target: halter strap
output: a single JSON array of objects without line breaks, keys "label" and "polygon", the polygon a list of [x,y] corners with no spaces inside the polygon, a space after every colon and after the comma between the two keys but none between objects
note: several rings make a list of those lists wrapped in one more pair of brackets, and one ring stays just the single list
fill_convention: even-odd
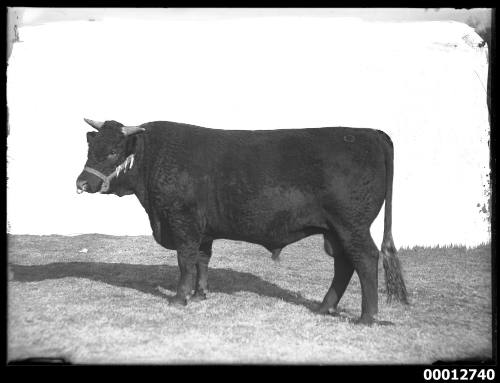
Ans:
[{"label": "halter strap", "polygon": [[84,171],[86,171],[95,175],[103,180],[103,181],[107,181],[108,177],[103,174],[104,173],[99,172],[99,171],[87,166],[85,166],[84,169]]},{"label": "halter strap", "polygon": [[125,172],[133,167],[134,161],[134,154],[131,154],[119,165],[116,168],[110,175],[106,176],[101,172],[93,168],[86,166],[84,167],[84,171],[95,175],[104,181],[99,192],[102,193],[108,191],[110,185],[111,179],[118,177],[121,171]]}]

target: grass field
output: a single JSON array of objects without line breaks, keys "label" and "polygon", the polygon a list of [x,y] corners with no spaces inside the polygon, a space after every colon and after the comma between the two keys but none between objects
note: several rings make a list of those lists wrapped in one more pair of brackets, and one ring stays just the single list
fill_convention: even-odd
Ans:
[{"label": "grass field", "polygon": [[427,364],[438,360],[489,359],[492,355],[491,250],[489,246],[467,249],[463,247],[400,249],[399,254],[411,300],[411,306],[386,303],[381,264],[379,279],[379,319],[394,322],[392,326],[375,325],[370,327],[354,325],[351,320],[359,317],[361,308],[359,279],[354,276],[340,304],[341,317],[321,316],[312,311],[324,296],[331,282],[334,260],[325,254],[321,237],[311,237],[285,248],[278,263],[273,262],[269,253],[259,246],[233,241],[216,241],[209,274],[210,293],[207,300],[180,308],[168,305],[167,297],[174,295],[178,274],[175,252],[163,249],[149,237],[115,237],[95,234],[72,237],[9,235],[8,240],[9,253],[8,312],[8,360],[35,357],[64,357],[75,363],[239,363],[407,364]]}]

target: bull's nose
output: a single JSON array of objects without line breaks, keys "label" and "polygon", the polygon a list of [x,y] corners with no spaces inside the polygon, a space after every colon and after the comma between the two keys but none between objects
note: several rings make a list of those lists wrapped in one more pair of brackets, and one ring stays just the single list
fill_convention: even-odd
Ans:
[{"label": "bull's nose", "polygon": [[86,180],[77,180],[77,193],[79,194],[83,193],[83,192],[88,190],[88,184]]}]

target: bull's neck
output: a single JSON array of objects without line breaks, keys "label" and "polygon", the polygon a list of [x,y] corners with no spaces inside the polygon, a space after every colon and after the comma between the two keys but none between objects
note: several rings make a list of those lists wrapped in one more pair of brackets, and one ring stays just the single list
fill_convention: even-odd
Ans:
[{"label": "bull's neck", "polygon": [[144,133],[137,136],[135,152],[135,157],[137,162],[136,175],[135,175],[132,187],[134,193],[143,207],[148,211],[148,200],[146,190],[146,180],[147,166],[145,158],[145,151],[147,136],[147,132]]}]

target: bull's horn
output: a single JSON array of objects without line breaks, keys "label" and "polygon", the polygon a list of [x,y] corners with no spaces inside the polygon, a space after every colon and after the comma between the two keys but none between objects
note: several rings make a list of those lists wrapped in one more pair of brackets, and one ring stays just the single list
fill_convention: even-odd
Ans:
[{"label": "bull's horn", "polygon": [[121,129],[123,134],[126,136],[127,136],[139,133],[145,131],[145,128],[144,128],[137,126],[123,126]]},{"label": "bull's horn", "polygon": [[97,130],[100,130],[101,128],[104,124],[104,122],[96,121],[90,119],[84,118],[84,121]]}]

